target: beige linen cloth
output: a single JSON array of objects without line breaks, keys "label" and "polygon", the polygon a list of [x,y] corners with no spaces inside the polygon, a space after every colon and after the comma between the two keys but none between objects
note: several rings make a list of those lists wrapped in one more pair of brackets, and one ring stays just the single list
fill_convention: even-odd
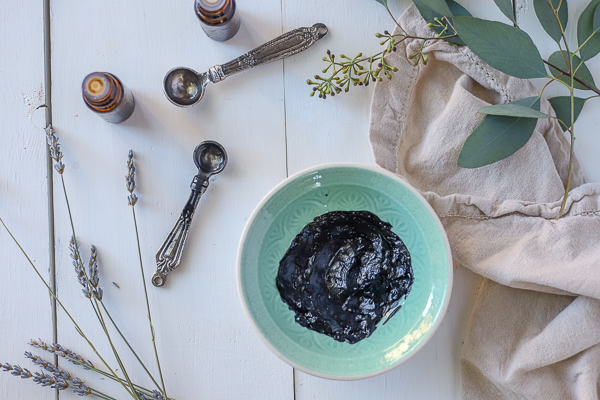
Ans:
[{"label": "beige linen cloth", "polygon": [[[586,184],[580,166],[576,161],[565,216],[557,220],[568,172],[569,143],[554,120],[540,120],[531,140],[513,155],[495,164],[476,169],[463,169],[457,166],[457,159],[465,140],[484,117],[476,112],[485,105],[503,103],[537,95],[538,91],[529,82],[511,77],[492,69],[468,49],[443,42],[430,42],[424,47],[430,63],[415,67],[407,57],[420,49],[420,42],[406,40],[387,61],[399,69],[391,81],[385,80],[376,87],[371,112],[370,138],[376,162],[383,167],[404,177],[424,195],[439,216],[446,230],[456,265],[466,267],[487,278],[480,287],[461,357],[463,399],[599,399],[600,388],[600,184]],[[412,5],[401,18],[401,25],[411,34],[424,36],[433,34]],[[554,113],[545,99],[541,106],[544,113]],[[585,136],[599,132],[579,132]]]}]

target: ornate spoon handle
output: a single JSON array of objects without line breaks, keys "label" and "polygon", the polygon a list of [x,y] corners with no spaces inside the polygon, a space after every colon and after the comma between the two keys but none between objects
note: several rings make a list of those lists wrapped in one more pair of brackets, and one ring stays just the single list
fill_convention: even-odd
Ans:
[{"label": "ornate spoon handle", "polygon": [[210,68],[208,74],[211,81],[215,83],[244,70],[285,58],[300,52],[310,47],[318,40],[325,36],[328,32],[328,28],[323,23],[317,23],[310,27],[303,27],[288,32],[262,45],[231,61],[221,65],[217,65]]},{"label": "ornate spoon handle", "polygon": [[184,207],[180,216],[172,229],[156,254],[157,269],[152,278],[152,282],[154,286],[159,287],[164,285],[168,274],[179,266],[181,259],[183,250],[194,213],[200,198],[208,186],[209,182],[207,178],[196,175],[193,180],[191,186],[192,191],[188,200]]}]

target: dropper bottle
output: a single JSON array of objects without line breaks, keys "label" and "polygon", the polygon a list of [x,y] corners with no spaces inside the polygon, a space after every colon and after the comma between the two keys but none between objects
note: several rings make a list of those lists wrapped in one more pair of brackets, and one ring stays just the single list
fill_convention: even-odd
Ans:
[{"label": "dropper bottle", "polygon": [[195,0],[195,12],[201,23],[203,29],[209,38],[219,41],[225,41],[231,38],[238,32],[240,25],[240,18],[237,12],[237,8],[235,0]]},{"label": "dropper bottle", "polygon": [[135,101],[132,93],[117,77],[109,73],[103,72],[93,72],[85,77],[82,84],[82,93],[85,104],[93,111],[108,122],[113,123],[119,123],[124,121],[131,116],[135,108]]}]

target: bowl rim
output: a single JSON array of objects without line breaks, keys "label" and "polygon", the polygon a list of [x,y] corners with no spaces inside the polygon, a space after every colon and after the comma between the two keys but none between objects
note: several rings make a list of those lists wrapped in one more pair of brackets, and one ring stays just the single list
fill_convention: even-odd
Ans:
[{"label": "bowl rim", "polygon": [[[301,170],[285,178],[265,194],[262,199],[256,206],[247,220],[239,242],[236,263],[236,275],[238,298],[242,304],[243,310],[255,331],[268,348],[282,360],[294,368],[313,376],[332,380],[347,381],[364,379],[383,374],[399,366],[404,363],[420,351],[431,339],[441,324],[447,312],[450,300],[453,284],[453,259],[449,242],[446,232],[437,214],[423,195],[403,178],[379,166],[352,162],[332,162],[317,164]],[[263,334],[253,317],[244,298],[242,285],[241,272],[243,246],[252,224],[263,206],[283,187],[300,176],[323,169],[341,168],[355,168],[368,170],[382,174],[398,182],[404,186],[420,200],[430,213],[442,234],[448,256],[448,284],[444,301],[439,310],[438,317],[422,341],[417,344],[412,352],[395,363],[382,369],[366,374],[346,376],[332,375],[316,372],[296,363],[288,358],[273,346]]]}]

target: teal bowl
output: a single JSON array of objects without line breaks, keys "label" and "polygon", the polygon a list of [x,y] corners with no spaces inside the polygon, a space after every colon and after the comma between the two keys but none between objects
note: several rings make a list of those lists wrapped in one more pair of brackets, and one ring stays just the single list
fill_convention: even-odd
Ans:
[{"label": "teal bowl", "polygon": [[[441,223],[431,207],[419,193],[401,178],[381,168],[346,163],[319,165],[300,172],[288,178],[271,190],[256,208],[247,223],[241,239],[238,255],[238,288],[243,306],[251,322],[269,348],[282,359],[294,367],[307,373],[324,378],[344,380],[362,379],[383,373],[405,362],[427,343],[440,324],[448,306],[452,284],[452,260],[448,241]],[[362,210],[373,212],[381,219],[392,224],[392,229],[403,241],[411,254],[414,279],[412,290],[403,301],[402,308],[384,326],[381,322],[371,336],[355,344],[342,343],[303,327],[295,322],[293,313],[281,299],[275,281],[280,261],[295,236],[318,215],[337,210],[355,211]]]}]

